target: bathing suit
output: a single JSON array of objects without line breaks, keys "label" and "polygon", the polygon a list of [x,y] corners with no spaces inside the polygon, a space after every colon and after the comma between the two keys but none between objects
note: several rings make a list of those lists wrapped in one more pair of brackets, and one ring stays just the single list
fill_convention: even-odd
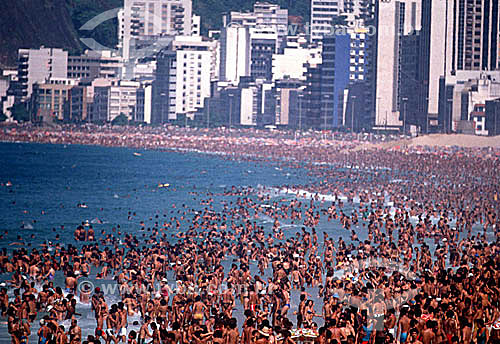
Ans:
[{"label": "bathing suit", "polygon": [[380,331],[380,330],[384,328],[384,314],[374,314],[375,324],[375,328]]},{"label": "bathing suit", "polygon": [[403,331],[400,335],[400,341],[401,343],[405,343],[407,339],[408,333],[404,332],[403,334]]},{"label": "bathing suit", "polygon": [[364,344],[368,344],[370,340],[372,331],[373,331],[373,325],[369,326],[371,327],[365,327],[367,326],[363,325],[363,329],[365,332],[366,333],[362,340],[362,343]]},{"label": "bathing suit", "polygon": [[479,334],[477,336],[477,344],[485,344],[486,342],[486,329],[482,329],[484,330]]}]

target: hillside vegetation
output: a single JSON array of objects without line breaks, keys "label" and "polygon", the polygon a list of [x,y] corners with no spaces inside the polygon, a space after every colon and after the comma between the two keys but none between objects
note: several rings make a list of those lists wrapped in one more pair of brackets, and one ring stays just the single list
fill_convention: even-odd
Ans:
[{"label": "hillside vegetation", "polygon": [[[79,31],[80,27],[95,16],[107,10],[122,6],[124,0],[0,0],[0,67],[16,67],[17,52],[18,48],[37,48],[41,46],[63,48],[73,53],[81,52],[83,48],[79,37],[91,37],[105,46],[117,46],[117,36],[116,32],[117,24],[116,19],[107,21],[99,25],[92,33]],[[202,17],[202,32],[206,33],[209,29],[218,29],[222,24],[222,14],[233,10],[244,11],[252,9],[255,0],[193,0],[193,12]],[[289,15],[303,16],[306,20],[309,15],[309,1],[299,0],[271,0],[267,2],[278,3],[281,7],[289,9]]]}]

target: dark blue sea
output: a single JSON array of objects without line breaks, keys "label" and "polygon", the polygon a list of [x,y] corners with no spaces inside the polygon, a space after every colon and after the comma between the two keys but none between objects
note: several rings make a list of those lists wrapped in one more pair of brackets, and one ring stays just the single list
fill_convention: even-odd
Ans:
[{"label": "dark blue sea", "polygon": [[[184,203],[190,208],[200,208],[200,196],[194,201],[191,191],[219,193],[232,186],[267,186],[307,183],[309,179],[303,171],[295,169],[278,169],[276,165],[229,161],[218,156],[195,153],[148,151],[124,148],[72,145],[51,145],[24,143],[0,143],[0,183],[12,182],[12,187],[0,187],[0,230],[9,232],[4,237],[3,245],[17,241],[17,236],[22,235],[23,239],[29,239],[28,234],[35,233],[37,240],[27,242],[36,245],[55,236],[54,229],[60,234],[62,242],[72,241],[74,228],[83,221],[98,219],[106,222],[108,226],[118,225],[127,230],[137,229],[140,221],[159,213],[169,213],[174,203],[178,209]],[[127,221],[128,211],[137,212],[134,221]],[[169,183],[169,188],[158,188],[159,183]],[[77,203],[85,203],[89,208],[78,208]],[[34,230],[22,231],[22,227],[30,228]],[[134,151],[142,156],[134,156]]]}]

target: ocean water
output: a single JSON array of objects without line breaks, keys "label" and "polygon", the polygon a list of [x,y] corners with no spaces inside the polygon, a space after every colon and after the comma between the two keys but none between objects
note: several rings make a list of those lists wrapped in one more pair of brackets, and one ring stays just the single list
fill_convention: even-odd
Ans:
[{"label": "ocean water", "polygon": [[[177,211],[183,209],[183,205],[190,209],[201,210],[205,208],[200,202],[210,191],[215,199],[214,209],[220,209],[220,199],[233,200],[237,197],[221,197],[221,193],[232,186],[249,186],[258,190],[285,185],[301,186],[315,180],[304,171],[282,167],[272,163],[260,164],[244,161],[230,161],[219,156],[203,154],[138,150],[136,149],[73,145],[54,145],[19,143],[0,143],[0,218],[0,248],[6,248],[9,252],[22,246],[11,243],[21,243],[29,250],[47,241],[56,242],[56,234],[60,236],[59,242],[81,246],[73,238],[74,229],[84,221],[92,223],[98,237],[102,228],[107,231],[119,225],[122,231],[141,235],[139,222],[144,220],[147,227],[153,226],[156,214],[162,219],[168,219],[172,216],[180,217]],[[89,305],[77,304],[77,311],[83,315],[78,320],[85,336],[93,332],[95,324]],[[5,320],[0,318],[0,343],[10,342]],[[284,230],[288,237],[298,231],[299,226],[284,222]],[[94,268],[88,280],[96,286],[114,281],[96,281],[95,276],[98,271]],[[33,325],[31,340],[37,340],[38,320],[45,313],[40,313]],[[273,222],[263,216],[257,221],[270,230]],[[63,286],[63,275],[58,271],[54,284]],[[294,196],[286,193],[271,194],[272,198],[290,198]],[[118,301],[119,295],[108,295],[108,304]],[[240,306],[234,313],[242,321],[242,310]],[[170,183],[170,188],[158,188],[159,183]],[[0,275],[0,281],[10,279],[10,274]],[[298,302],[298,297],[294,297],[291,313]],[[78,208],[77,203],[86,203],[87,208]],[[128,219],[129,211],[137,215]],[[226,268],[230,266],[231,260],[224,262]],[[256,261],[250,269],[256,272]],[[169,276],[169,282],[175,283],[173,276]],[[63,322],[67,329],[69,323]],[[199,196],[191,193],[200,192]],[[318,302],[318,313],[321,306]],[[97,219],[103,223],[98,225]],[[134,152],[142,155],[137,157]],[[9,181],[12,185],[6,186]]]}]

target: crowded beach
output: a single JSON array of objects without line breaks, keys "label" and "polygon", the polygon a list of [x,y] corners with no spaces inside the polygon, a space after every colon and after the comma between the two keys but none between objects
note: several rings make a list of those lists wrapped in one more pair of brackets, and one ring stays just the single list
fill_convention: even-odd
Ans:
[{"label": "crowded beach", "polygon": [[[333,133],[300,133],[252,130],[70,126],[48,129],[25,125],[0,129],[0,141],[95,145],[216,154],[214,158],[305,170],[316,181],[301,185],[288,184],[255,187],[229,186],[216,198],[208,192],[192,190],[199,201],[198,210],[179,204],[165,205],[172,211],[141,219],[135,233],[124,233],[118,227],[101,228],[85,222],[75,228],[71,242],[58,241],[56,234],[39,247],[25,245],[28,238],[6,244],[0,253],[2,282],[0,300],[2,320],[7,322],[8,335],[14,344],[27,344],[34,336],[42,344],[114,343],[151,344],[349,343],[476,344],[500,343],[500,211],[500,150],[485,148],[431,147],[395,147],[388,149],[357,149],[358,145],[380,141],[381,137]],[[81,331],[81,309],[89,309],[94,326],[91,334]],[[341,227],[343,235],[335,239],[320,229],[330,224]],[[119,298],[111,298],[98,281],[113,281]],[[136,214],[127,213],[124,222]],[[244,317],[235,316],[240,308]],[[261,218],[271,219],[263,225]],[[1,187],[11,187],[2,181]]]}]

